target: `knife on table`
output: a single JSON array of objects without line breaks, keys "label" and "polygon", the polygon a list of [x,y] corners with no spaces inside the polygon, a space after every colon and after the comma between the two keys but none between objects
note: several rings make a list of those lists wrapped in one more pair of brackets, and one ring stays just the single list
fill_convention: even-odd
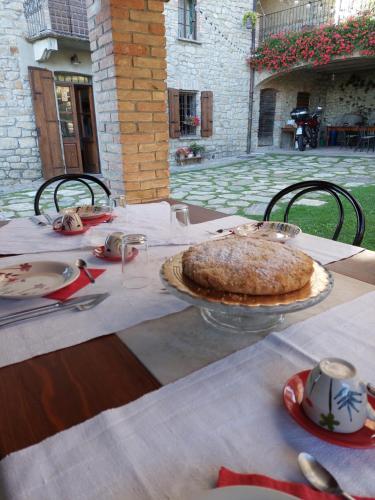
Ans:
[{"label": "knife on table", "polygon": [[80,311],[88,310],[97,305],[104,300],[109,297],[109,293],[104,293],[100,294],[94,294],[68,299],[62,302],[58,302],[38,307],[32,308],[9,314],[0,317],[0,327],[17,322],[40,317],[55,312],[73,309]]}]

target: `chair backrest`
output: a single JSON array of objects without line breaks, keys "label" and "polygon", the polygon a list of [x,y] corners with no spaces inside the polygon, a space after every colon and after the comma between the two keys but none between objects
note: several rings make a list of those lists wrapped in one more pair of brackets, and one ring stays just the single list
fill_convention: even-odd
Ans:
[{"label": "chair backrest", "polygon": [[335,199],[339,213],[339,219],[334,232],[332,239],[337,240],[342,228],[344,221],[344,211],[341,196],[349,202],[353,208],[356,218],[356,229],[355,236],[353,240],[353,245],[360,245],[363,239],[365,231],[365,217],[361,206],[355,198],[345,189],[331,182],[319,180],[309,180],[296,183],[282,190],[272,198],[267,207],[264,214],[263,220],[269,221],[271,213],[277,202],[285,196],[296,191],[288,203],[284,213],[284,222],[288,222],[289,213],[292,206],[296,201],[308,193],[320,191],[327,192]]},{"label": "chair backrest", "polygon": [[34,203],[34,210],[36,215],[41,215],[40,204],[40,199],[43,193],[47,187],[56,182],[58,183],[54,190],[53,197],[54,202],[57,213],[60,211],[58,200],[58,192],[62,185],[68,182],[74,181],[83,184],[88,190],[90,194],[91,198],[91,204],[94,205],[95,203],[95,195],[91,185],[86,181],[90,181],[97,184],[105,193],[108,198],[111,194],[109,188],[105,185],[103,181],[94,176],[87,174],[63,174],[52,178],[43,183],[38,190],[35,196]]}]

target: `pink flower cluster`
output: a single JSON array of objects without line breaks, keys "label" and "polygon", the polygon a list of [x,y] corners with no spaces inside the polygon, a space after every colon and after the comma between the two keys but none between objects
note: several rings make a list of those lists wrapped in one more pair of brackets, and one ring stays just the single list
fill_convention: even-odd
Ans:
[{"label": "pink flower cluster", "polygon": [[306,63],[317,66],[329,63],[333,57],[338,56],[344,57],[358,51],[362,56],[375,56],[375,17],[367,13],[355,18],[350,18],[337,25],[331,24],[322,26],[311,31],[287,33],[281,33],[270,37],[259,47],[256,52],[248,61],[251,67],[259,71],[264,69],[270,71],[283,71],[295,65]]}]

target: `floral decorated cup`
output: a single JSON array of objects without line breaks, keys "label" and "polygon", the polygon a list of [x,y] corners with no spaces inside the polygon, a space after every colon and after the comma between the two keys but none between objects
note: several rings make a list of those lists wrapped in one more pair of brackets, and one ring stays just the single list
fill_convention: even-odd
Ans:
[{"label": "floral decorated cup", "polygon": [[349,433],[356,432],[364,426],[366,419],[375,420],[375,411],[368,402],[366,384],[358,379],[356,369],[351,363],[339,358],[325,358],[311,371],[306,382],[302,404],[305,414],[318,425],[331,431],[341,433]]},{"label": "floral decorated cup", "polygon": [[103,252],[105,256],[110,257],[117,257],[121,259],[121,250],[122,240],[124,236],[124,233],[120,232],[114,232],[107,236],[107,237],[104,244],[104,250]]},{"label": "floral decorated cup", "polygon": [[80,217],[77,213],[67,213],[63,215],[56,218],[53,222],[53,229],[62,231],[75,232],[82,231],[83,227],[83,223]]}]

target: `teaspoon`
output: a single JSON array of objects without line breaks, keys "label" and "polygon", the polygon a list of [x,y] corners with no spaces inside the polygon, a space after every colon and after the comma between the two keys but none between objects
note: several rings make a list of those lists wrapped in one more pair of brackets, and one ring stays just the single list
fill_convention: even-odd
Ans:
[{"label": "teaspoon", "polygon": [[303,452],[298,455],[298,462],[301,470],[306,479],[318,490],[329,493],[340,495],[349,500],[354,500],[354,498],[347,493],[343,491],[339,484],[329,471],[322,466],[314,457],[307,453]]},{"label": "teaspoon", "polygon": [[76,264],[77,267],[84,272],[90,281],[91,283],[95,283],[95,280],[91,274],[87,269],[87,263],[82,259],[77,259]]}]

